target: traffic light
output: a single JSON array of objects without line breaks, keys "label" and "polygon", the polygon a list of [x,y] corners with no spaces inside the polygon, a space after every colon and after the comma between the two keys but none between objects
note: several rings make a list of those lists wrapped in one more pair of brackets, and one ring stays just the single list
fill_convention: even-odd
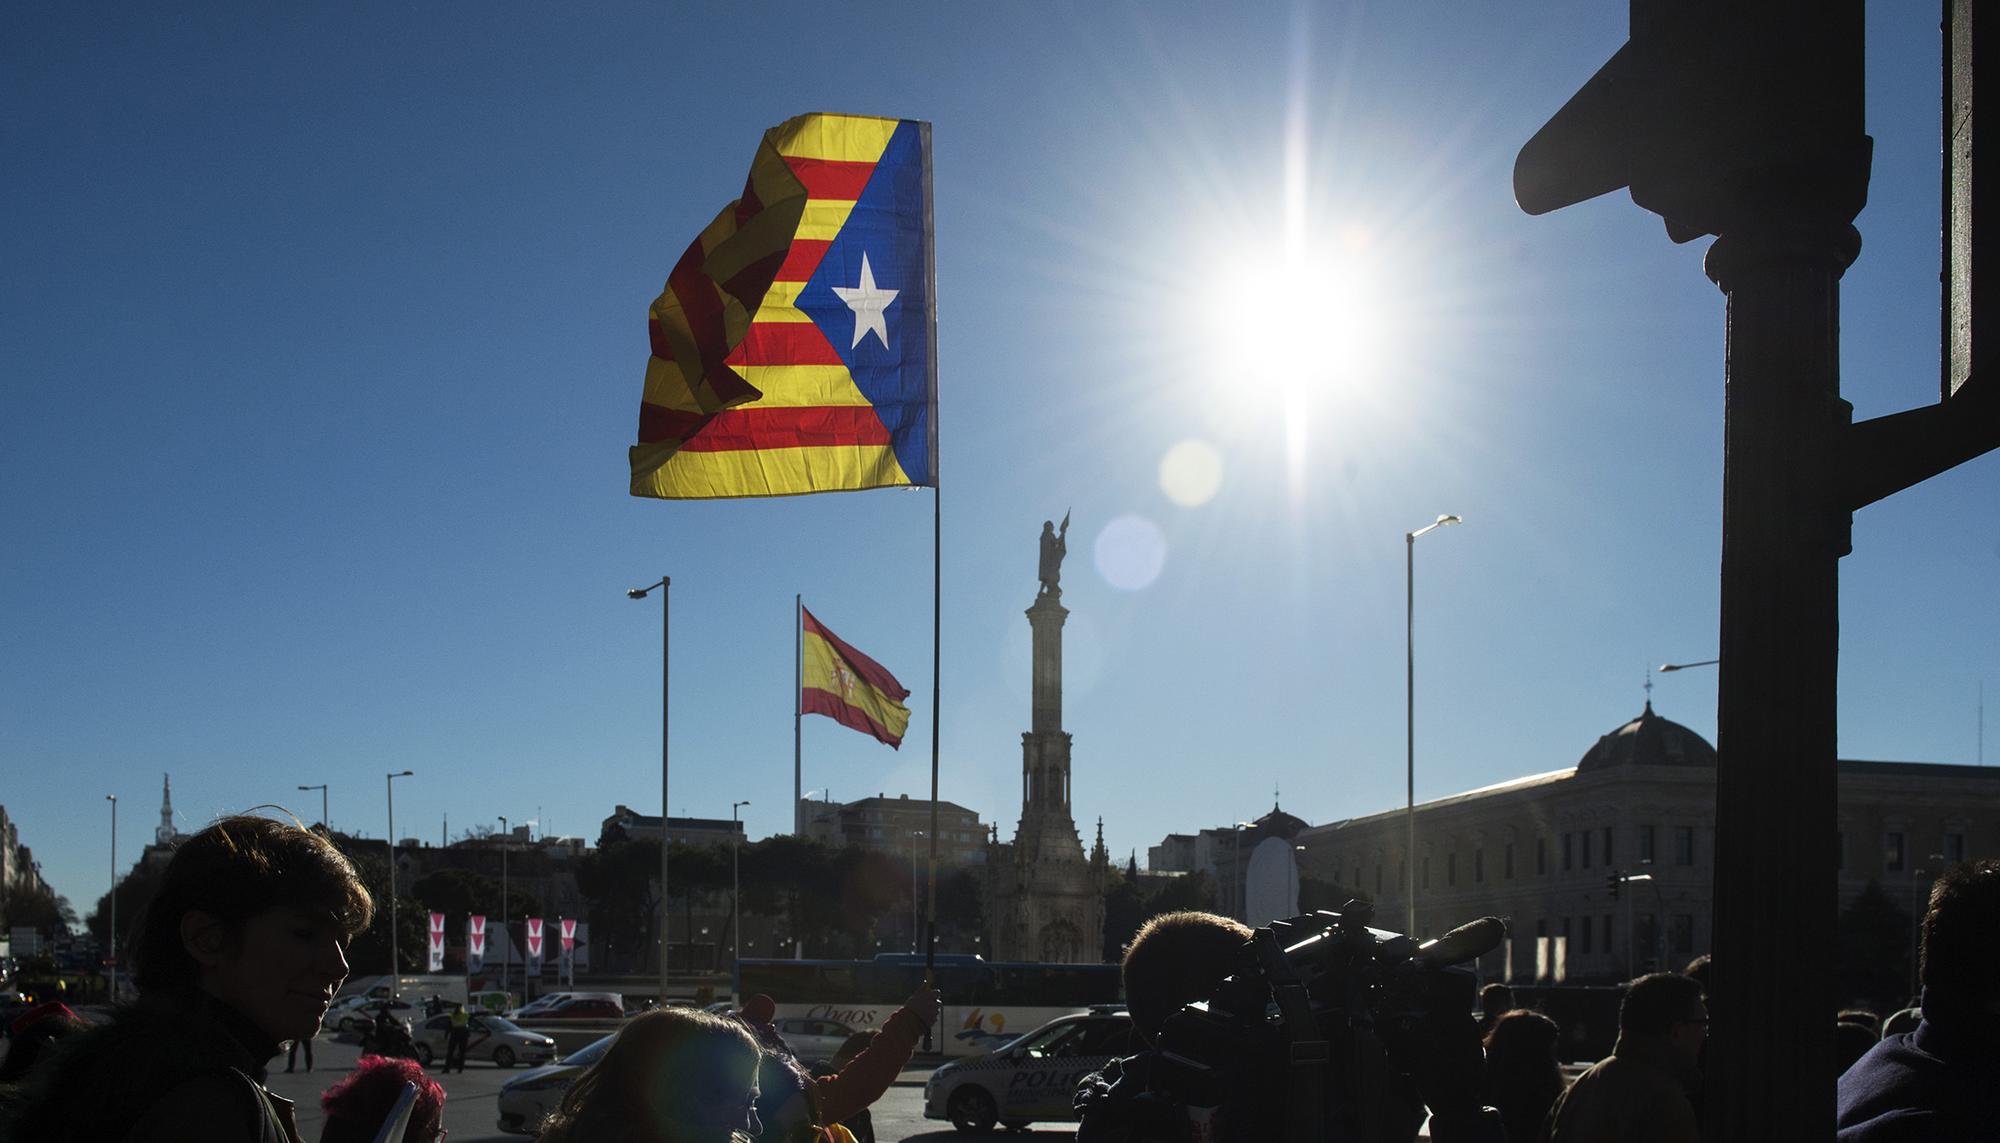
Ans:
[{"label": "traffic light", "polygon": [[1673,241],[1684,242],[1755,221],[1781,220],[1797,210],[1797,187],[1810,184],[1821,199],[1815,211],[1848,222],[1865,206],[1872,143],[1863,130],[1862,0],[1631,0],[1629,41],[1522,147],[1513,173],[1517,202],[1526,213],[1541,214],[1626,187],[1637,205],[1662,216]]},{"label": "traffic light", "polygon": [[1614,900],[1619,900],[1625,876],[1621,871],[1608,876],[1607,881],[1610,898]]}]

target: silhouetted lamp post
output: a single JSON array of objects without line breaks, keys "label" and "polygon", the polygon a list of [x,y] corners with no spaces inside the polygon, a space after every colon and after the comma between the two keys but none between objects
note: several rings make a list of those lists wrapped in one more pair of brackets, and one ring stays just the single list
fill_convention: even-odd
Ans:
[{"label": "silhouetted lamp post", "polygon": [[1414,938],[1416,934],[1415,887],[1414,762],[1414,546],[1418,538],[1441,527],[1461,523],[1462,517],[1441,513],[1433,523],[1406,534],[1406,855],[1405,865],[1406,935]]}]

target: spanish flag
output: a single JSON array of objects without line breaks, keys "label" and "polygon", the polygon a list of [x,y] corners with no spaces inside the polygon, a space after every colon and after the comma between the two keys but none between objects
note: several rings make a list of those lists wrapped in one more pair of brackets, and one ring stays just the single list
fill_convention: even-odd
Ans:
[{"label": "spanish flag", "polygon": [[800,712],[823,714],[848,727],[865,733],[897,749],[910,720],[910,711],[902,702],[910,693],[886,669],[839,638],[802,607]]},{"label": "spanish flag", "polygon": [[810,113],[765,132],[741,198],[724,209],[684,253],[650,311],[652,355],[647,364],[637,444],[630,449],[631,495],[672,499],[771,496],[898,486],[936,486],[937,462],[929,123]]}]

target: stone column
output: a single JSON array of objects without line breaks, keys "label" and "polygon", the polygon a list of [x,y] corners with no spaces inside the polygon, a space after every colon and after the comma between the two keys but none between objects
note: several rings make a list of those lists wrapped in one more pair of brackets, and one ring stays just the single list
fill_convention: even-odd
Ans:
[{"label": "stone column", "polygon": [[1060,603],[1058,592],[1047,592],[1038,596],[1033,606],[1026,610],[1032,631],[1032,696],[1031,731],[1038,734],[1060,732],[1062,728],[1062,631],[1068,612]]}]

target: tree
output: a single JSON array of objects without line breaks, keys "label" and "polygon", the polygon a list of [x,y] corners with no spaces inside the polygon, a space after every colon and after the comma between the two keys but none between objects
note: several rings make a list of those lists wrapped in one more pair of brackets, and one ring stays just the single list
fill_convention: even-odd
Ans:
[{"label": "tree", "polygon": [[1911,985],[1912,915],[1900,906],[1872,879],[1841,913],[1837,935],[1839,954],[1839,1005],[1859,1000],[1881,1010],[1901,1007]]},{"label": "tree", "polygon": [[46,887],[18,882],[0,892],[0,919],[6,927],[32,928],[49,935],[52,939],[67,935],[76,915],[68,901]]},{"label": "tree", "polygon": [[628,839],[620,834],[615,837],[607,836],[597,850],[585,855],[578,863],[576,873],[579,890],[587,905],[594,940],[603,940],[607,949],[625,950],[627,963],[633,971],[657,970],[657,913],[660,901],[658,876],[660,857],[658,841]]},{"label": "tree", "polygon": [[145,910],[157,893],[164,879],[165,864],[157,862],[142,862],[118,881],[114,889],[100,895],[93,910],[86,918],[87,930],[102,944],[106,941],[109,906],[115,892],[117,907],[117,944],[121,949],[127,947],[143,916]]},{"label": "tree", "polygon": [[500,881],[476,872],[459,869],[445,869],[426,875],[411,886],[411,895],[426,911],[441,912],[454,919],[475,913],[498,918],[504,916],[516,918],[538,916],[541,912],[541,904],[538,898],[522,889],[518,882],[508,882],[505,907],[502,907]]}]

